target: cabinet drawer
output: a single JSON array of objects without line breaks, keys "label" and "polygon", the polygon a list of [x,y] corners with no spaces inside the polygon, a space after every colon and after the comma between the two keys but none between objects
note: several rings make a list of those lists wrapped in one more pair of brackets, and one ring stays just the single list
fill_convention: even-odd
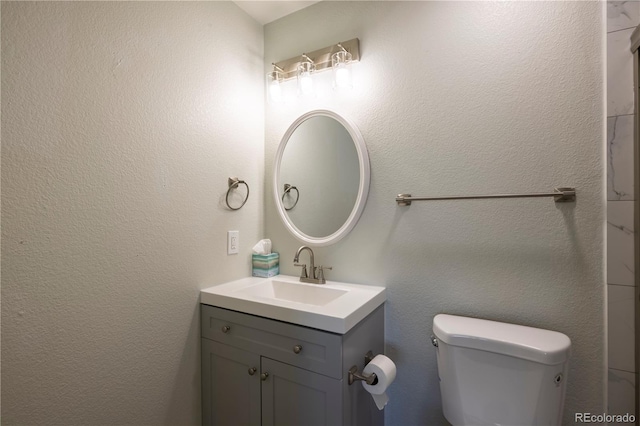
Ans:
[{"label": "cabinet drawer", "polygon": [[202,337],[256,353],[260,355],[338,379],[342,378],[342,369],[341,336],[331,333],[260,317],[206,305],[201,305],[201,323]]}]

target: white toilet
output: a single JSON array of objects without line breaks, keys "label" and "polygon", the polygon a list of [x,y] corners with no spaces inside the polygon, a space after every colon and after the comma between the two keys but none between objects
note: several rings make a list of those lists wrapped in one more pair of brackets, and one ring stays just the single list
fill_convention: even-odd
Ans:
[{"label": "white toilet", "polygon": [[505,323],[451,315],[439,314],[434,317],[433,332],[433,343],[437,348],[437,361],[444,416],[454,426],[471,425],[476,426],[499,425],[506,426],[529,425],[541,425],[548,426],[561,424],[571,342],[567,336],[558,332]]}]

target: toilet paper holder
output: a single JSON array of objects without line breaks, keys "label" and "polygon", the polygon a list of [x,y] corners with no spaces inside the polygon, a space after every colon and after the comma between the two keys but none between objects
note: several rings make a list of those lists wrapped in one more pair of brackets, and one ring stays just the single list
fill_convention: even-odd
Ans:
[{"label": "toilet paper holder", "polygon": [[[374,373],[367,375],[358,371],[357,365],[353,365],[348,371],[348,384],[351,385],[357,380],[361,380],[370,385],[377,383],[377,377]],[[365,355],[365,366],[374,358],[373,354],[370,349]]]}]

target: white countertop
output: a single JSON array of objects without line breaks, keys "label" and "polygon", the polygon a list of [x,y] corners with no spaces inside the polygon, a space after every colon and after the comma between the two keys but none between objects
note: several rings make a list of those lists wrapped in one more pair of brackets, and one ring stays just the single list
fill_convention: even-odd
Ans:
[{"label": "white countertop", "polygon": [[354,326],[386,301],[386,293],[383,287],[344,283],[327,280],[326,284],[313,284],[301,283],[298,277],[279,275],[271,278],[249,277],[211,287],[201,290],[200,297],[201,303],[318,329],[341,334],[345,334]]}]

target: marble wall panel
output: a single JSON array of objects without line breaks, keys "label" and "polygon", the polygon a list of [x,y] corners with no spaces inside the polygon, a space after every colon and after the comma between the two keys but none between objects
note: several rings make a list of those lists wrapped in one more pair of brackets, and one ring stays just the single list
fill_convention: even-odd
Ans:
[{"label": "marble wall panel", "polygon": [[607,117],[623,115],[633,114],[634,110],[633,75],[633,57],[630,50],[630,39],[633,29],[628,29],[607,34]]},{"label": "marble wall panel", "polygon": [[634,115],[621,116],[609,117],[607,120],[607,129],[608,133],[607,142],[607,198],[612,201],[629,200],[634,200],[634,158],[633,154],[634,122]]},{"label": "marble wall panel", "polygon": [[637,383],[638,374],[613,369],[609,369],[608,374],[608,404],[609,414],[624,414],[628,413],[633,414],[635,411],[635,403],[634,399]]},{"label": "marble wall panel", "polygon": [[609,367],[619,370],[623,370],[629,372],[635,372],[635,314],[634,310],[635,306],[635,287],[612,285],[608,285],[608,359]]},{"label": "marble wall panel", "polygon": [[640,2],[636,1],[609,1],[607,5],[607,32],[617,31],[636,27],[640,21]]},{"label": "marble wall panel", "polygon": [[633,215],[634,211],[634,201],[609,201],[607,208],[607,280],[608,284],[613,284],[629,286],[634,286],[634,219]]}]

